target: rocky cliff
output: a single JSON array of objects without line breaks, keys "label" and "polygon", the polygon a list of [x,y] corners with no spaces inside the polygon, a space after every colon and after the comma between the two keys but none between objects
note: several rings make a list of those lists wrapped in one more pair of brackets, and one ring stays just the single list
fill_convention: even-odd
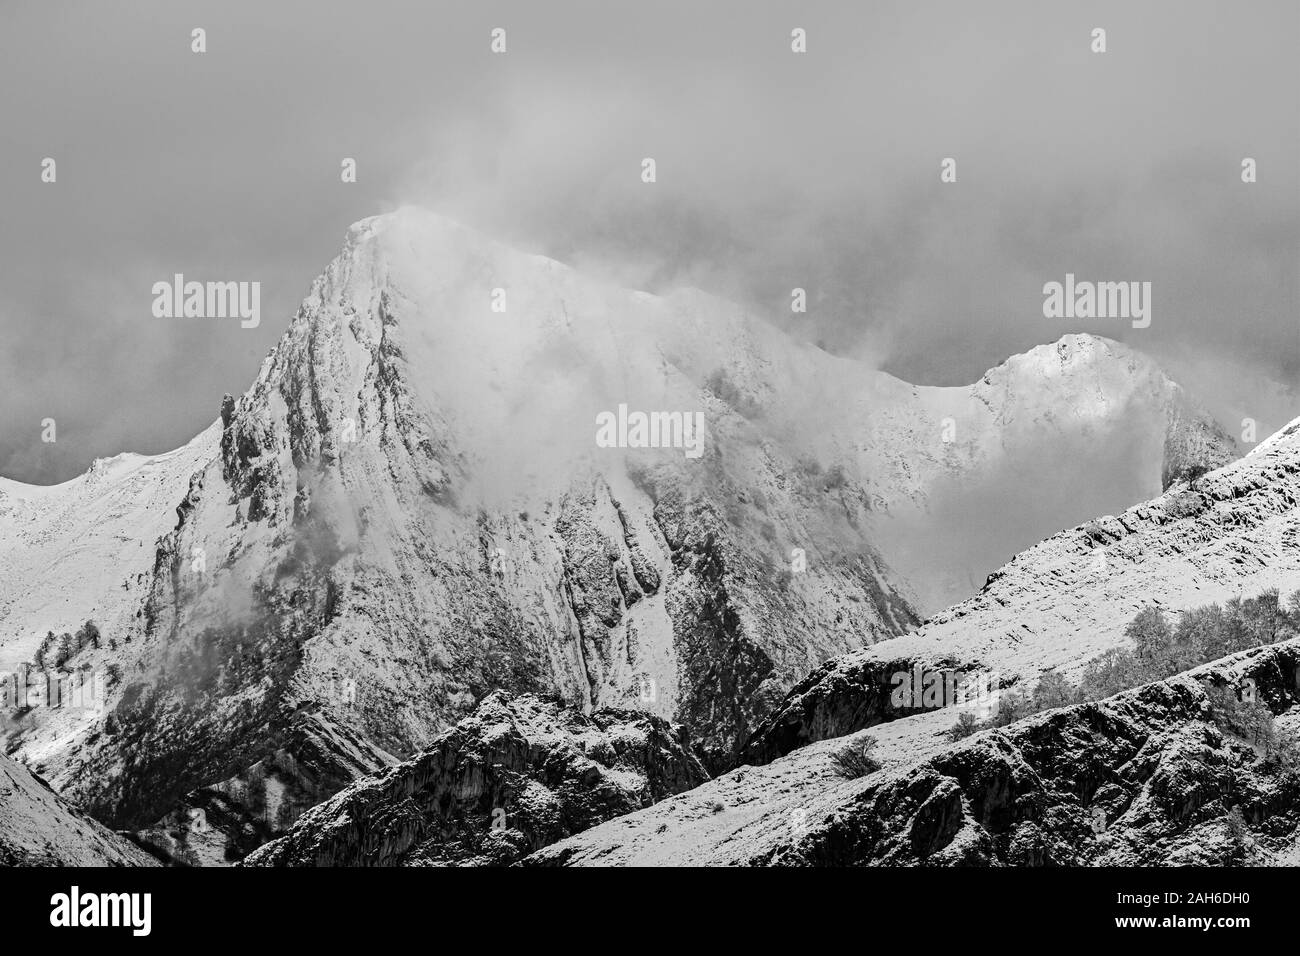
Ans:
[{"label": "rocky cliff", "polygon": [[[1042,714],[953,743],[951,732],[962,705],[925,707],[893,696],[896,675],[922,670],[998,674],[996,688],[1031,687],[1046,669],[1072,674],[1097,653],[1127,644],[1124,629],[1138,609],[1154,603],[1170,613],[1273,587],[1289,593],[1300,587],[1300,543],[1295,512],[1300,498],[1300,424],[1297,419],[1241,460],[1130,511],[1063,534],[1017,557],[975,598],[948,611],[918,632],[830,662],[797,685],[750,742],[743,766],[697,789],[543,851],[529,862],[674,865],[801,862],[882,863],[1193,863],[1294,861],[1297,642],[1256,649],[1109,699]],[[1248,687],[1271,721],[1241,719]]]},{"label": "rocky cliff", "polygon": [[356,783],[301,817],[286,835],[262,847],[244,862],[251,866],[355,866],[506,865],[558,840],[701,784],[707,777],[681,728],[642,712],[601,708],[586,716],[572,707],[530,696],[514,698],[498,691],[481,702],[474,713],[440,736],[429,750],[375,778]]}]

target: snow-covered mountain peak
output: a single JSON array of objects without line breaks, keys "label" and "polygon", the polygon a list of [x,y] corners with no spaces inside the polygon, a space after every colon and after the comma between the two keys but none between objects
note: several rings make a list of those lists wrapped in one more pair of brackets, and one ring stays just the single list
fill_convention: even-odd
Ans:
[{"label": "snow-covered mountain peak", "polygon": [[1073,401],[1073,410],[1104,414],[1109,403],[1126,400],[1135,388],[1168,388],[1173,384],[1154,360],[1116,341],[1090,334],[1067,334],[1054,342],[1046,343],[1010,357],[984,375],[980,385],[1015,393],[1020,400],[1028,402],[1035,396],[1045,405],[1058,405],[1062,400]]},{"label": "snow-covered mountain peak", "polygon": [[[184,448],[165,456],[97,465],[99,481],[75,483],[41,501],[0,490],[0,649],[12,660],[27,660],[46,630],[72,630],[92,616],[116,646],[86,652],[88,665],[117,664],[129,678],[111,689],[117,734],[97,734],[92,722],[32,721],[22,745],[55,782],[121,825],[147,827],[202,787],[227,795],[251,768],[280,767],[285,818],[325,779],[333,784],[425,745],[495,688],[557,694],[581,708],[631,705],[683,723],[722,766],[790,685],[826,658],[910,631],[925,612],[972,592],[1009,554],[1065,525],[1158,493],[1171,432],[1209,436],[1178,460],[1221,462],[1228,452],[1152,364],[1095,337],[1071,337],[1011,361],[970,387],[922,388],[799,342],[738,306],[694,290],[658,296],[621,289],[415,208],[357,222],[245,394],[222,401],[219,421]],[[697,458],[676,447],[606,447],[596,441],[597,415],[619,409],[703,415],[706,439]],[[1126,442],[1118,451],[1129,486],[1108,474],[1107,442],[1117,434]],[[1091,483],[1119,498],[1099,505],[1085,497]],[[315,769],[309,782],[293,769],[307,752]]]}]

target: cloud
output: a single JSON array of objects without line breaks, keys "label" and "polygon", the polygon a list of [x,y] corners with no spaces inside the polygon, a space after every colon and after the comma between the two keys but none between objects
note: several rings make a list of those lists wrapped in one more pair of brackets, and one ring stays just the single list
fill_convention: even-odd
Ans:
[{"label": "cloud", "polygon": [[[1195,369],[1221,357],[1271,396],[1300,380],[1300,125],[1289,42],[1300,28],[1300,8],[1279,0],[1229,18],[1211,1],[1091,5],[1086,12],[1041,2],[816,4],[669,2],[644,7],[568,2],[437,9],[422,3],[320,4],[79,6],[76,18],[42,5],[9,5],[0,14],[3,35],[23,38],[0,65],[3,87],[22,90],[0,129],[0,270],[8,305],[0,315],[0,341],[11,358],[0,441],[3,474],[37,482],[64,479],[122,446],[155,451],[182,443],[211,420],[222,391],[242,392],[352,220],[416,201],[499,237],[623,284],[660,292],[688,284],[742,302],[803,338],[925,384],[965,384],[1007,356],[1072,331],[1095,331]],[[149,283],[179,270],[201,278],[262,281],[264,322],[257,331],[146,323]],[[1157,313],[1149,331],[1043,320],[1041,285],[1070,271],[1093,278],[1152,280]],[[50,455],[31,453],[28,418],[51,405],[75,423]],[[40,185],[37,164],[45,154],[59,158],[59,184]],[[1260,182],[1246,187],[1237,173],[1243,155],[1259,160]],[[487,42],[492,26],[508,29],[509,53],[494,57]],[[1087,38],[1098,23],[1108,29],[1109,53],[1091,54]],[[203,22],[210,52],[190,54],[189,29]],[[789,313],[790,288],[808,289],[809,313]],[[938,183],[939,159],[957,159],[958,183]],[[808,53],[789,52],[791,26],[808,30]],[[342,157],[358,160],[358,183],[339,183]],[[640,182],[640,161],[656,158],[658,183]],[[1243,394],[1224,407],[1272,403]]]}]

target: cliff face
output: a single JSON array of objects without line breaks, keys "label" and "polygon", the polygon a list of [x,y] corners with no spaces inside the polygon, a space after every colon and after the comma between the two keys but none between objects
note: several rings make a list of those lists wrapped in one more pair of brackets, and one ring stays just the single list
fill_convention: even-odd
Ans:
[{"label": "cliff face", "polygon": [[[71,800],[166,852],[196,852],[205,863],[231,859],[287,829],[306,805],[427,746],[494,689],[556,694],[579,708],[634,707],[687,726],[711,771],[728,767],[794,682],[829,659],[911,630],[919,606],[962,586],[983,553],[943,547],[953,516],[935,508],[952,482],[1038,492],[1037,472],[1007,482],[1027,456],[1050,458],[1123,432],[1136,487],[1158,486],[1170,430],[1177,421],[1203,421],[1150,360],[1107,340],[1075,335],[1012,359],[969,388],[920,388],[796,342],[728,303],[691,290],[663,298],[602,286],[553,261],[508,249],[433,215],[410,209],[357,223],[247,392],[222,402],[219,420],[182,450],[154,458],[123,456],[53,490],[0,483],[0,620],[5,658],[25,659],[36,635],[105,614],[107,645],[79,663],[120,668],[105,715],[34,714],[7,746],[18,748]],[[609,449],[595,442],[596,415],[619,408],[703,414],[707,426],[699,458],[678,447]],[[930,565],[953,572],[927,599],[917,584]],[[212,829],[203,840],[182,839],[196,810]],[[920,554],[902,546],[917,539],[934,545]]]},{"label": "cliff face", "polygon": [[249,866],[355,866],[506,865],[545,845],[701,784],[707,777],[681,729],[645,713],[600,708],[588,716],[570,707],[528,696],[513,698],[499,691],[486,698],[471,715],[437,738],[431,749],[375,778],[359,782],[303,815],[286,835],[262,847],[244,861]]},{"label": "cliff face", "polygon": [[[680,368],[657,344],[697,327],[689,306],[589,285],[557,264],[505,250],[441,220],[403,214],[358,224],[247,394],[222,406],[217,455],[189,477],[173,529],[160,540],[113,714],[74,748],[50,755],[51,775],[103,818],[134,828],[149,827],[198,787],[240,791],[239,775],[282,750],[292,751],[306,712],[367,743],[374,757],[361,771],[382,768],[382,755],[417,752],[494,688],[557,693],[578,706],[631,705],[690,724],[714,764],[726,763],[755,723],[795,676],[835,653],[910,627],[916,619],[870,542],[862,502],[788,476],[798,470],[789,452],[766,445],[734,406],[745,404],[736,384],[710,390],[701,367]],[[677,449],[603,449],[594,443],[596,412],[625,402],[634,409],[704,410],[710,430],[700,459]],[[827,550],[796,583],[782,568],[784,542],[803,539],[822,528]],[[497,282],[510,289],[509,312],[495,313],[486,305]],[[347,755],[323,777],[355,780]],[[722,353],[727,330],[707,327],[711,350]],[[308,793],[312,780],[284,785]],[[725,319],[745,333],[743,316]]]},{"label": "cliff face", "polygon": [[172,809],[158,820],[129,834],[133,840],[159,859],[177,866],[226,866],[234,864],[255,849],[287,832],[299,816],[331,795],[382,768],[396,764],[398,760],[349,730],[345,725],[329,719],[316,707],[304,707],[293,716],[283,737],[268,738],[266,755],[245,767],[235,762],[229,775],[170,799]]}]

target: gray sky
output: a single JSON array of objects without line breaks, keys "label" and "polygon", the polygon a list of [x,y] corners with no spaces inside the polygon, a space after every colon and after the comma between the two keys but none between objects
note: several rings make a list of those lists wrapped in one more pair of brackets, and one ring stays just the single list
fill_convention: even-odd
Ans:
[{"label": "gray sky", "polygon": [[[1077,330],[1112,335],[1154,355],[1231,426],[1244,414],[1274,428],[1300,411],[1300,5],[1293,0],[1228,2],[690,2],[334,3],[6,2],[0,8],[0,475],[43,483],[71,478],[99,455],[174,448],[215,418],[222,392],[242,393],[353,220],[418,201],[511,242],[653,292],[691,284],[747,302],[801,336],[927,385],[968,383],[1010,354]],[[262,281],[262,326],[154,319],[150,286],[177,271],[190,278]],[[1041,286],[1069,271],[1082,278],[1153,282],[1153,324],[1143,331],[1116,320],[1045,320]],[[808,288],[810,314],[789,315],[789,289]],[[957,158],[958,183],[938,184],[939,161]],[[639,183],[641,157],[657,159],[658,184]],[[358,159],[359,183],[339,182],[342,157]],[[1241,157],[1258,160],[1259,183],[1240,183]],[[489,31],[507,29],[508,53],[489,53]],[[790,29],[807,29],[808,53],[790,53]],[[207,29],[208,53],[190,53],[192,27]],[[58,183],[40,183],[42,157],[57,159]],[[1108,53],[1089,51],[1091,28],[1107,29]],[[58,443],[42,444],[40,421],[57,419]]]}]

